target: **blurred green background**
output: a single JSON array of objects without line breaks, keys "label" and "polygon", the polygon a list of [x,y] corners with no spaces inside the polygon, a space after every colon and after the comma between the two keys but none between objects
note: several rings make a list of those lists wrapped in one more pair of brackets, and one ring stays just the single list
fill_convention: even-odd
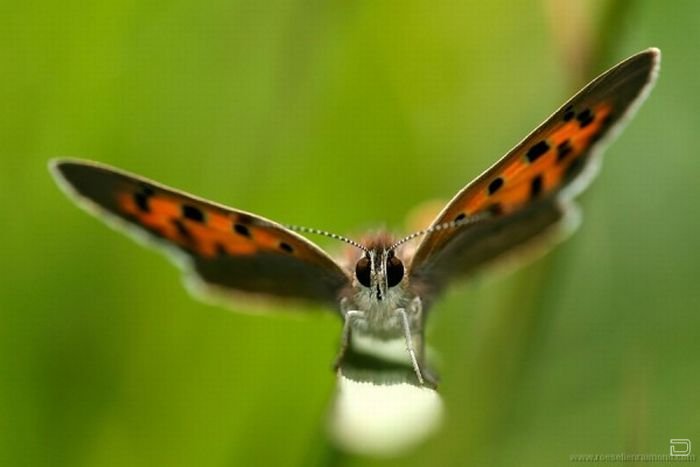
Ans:
[{"label": "blurred green background", "polygon": [[[699,294],[699,160],[695,149],[700,121],[699,85],[700,3],[639,1],[399,2],[274,1],[68,2],[3,2],[0,11],[0,194],[2,259],[0,306],[0,465],[104,466],[397,465],[568,465],[571,453],[668,453],[669,438],[690,438],[700,450]],[[181,285],[178,271],[156,253],[143,249],[76,209],[57,189],[45,168],[49,157],[76,156],[105,162],[273,219],[352,235],[382,224],[402,232],[406,216],[418,203],[435,198],[447,199],[524,136],[586,80],[625,57],[652,45],[663,49],[659,84],[637,117],[607,153],[603,172],[581,199],[585,221],[574,237],[543,259],[509,275],[480,277],[456,289],[435,307],[428,341],[440,352],[448,422],[436,436],[398,460],[372,460],[336,452],[323,435],[335,383],[330,368],[341,325],[331,313],[261,316],[233,313],[192,300]],[[340,245],[314,238],[331,249]]]}]

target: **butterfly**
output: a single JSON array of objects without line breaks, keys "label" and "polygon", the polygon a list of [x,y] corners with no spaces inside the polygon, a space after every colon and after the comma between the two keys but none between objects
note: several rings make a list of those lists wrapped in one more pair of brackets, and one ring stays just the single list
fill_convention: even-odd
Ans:
[{"label": "butterfly", "polygon": [[[333,308],[343,321],[341,344],[335,367],[341,370],[349,355],[359,355],[357,339],[405,342],[405,365],[412,370],[419,385],[435,386],[436,381],[425,365],[424,325],[428,311],[447,286],[504,257],[533,249],[535,245],[549,244],[569,226],[575,209],[571,199],[585,188],[595,170],[602,149],[647,96],[659,71],[660,51],[652,47],[626,59],[589,83],[495,164],[455,195],[427,228],[399,239],[386,232],[371,233],[360,241],[314,229],[283,225],[255,214],[217,204],[109,166],[86,161],[65,159],[51,161],[50,168],[57,182],[80,206],[115,226],[164,248],[177,260],[200,291],[233,300],[242,293],[263,297],[301,300]],[[323,234],[350,244],[344,258],[336,260],[300,234]]]}]

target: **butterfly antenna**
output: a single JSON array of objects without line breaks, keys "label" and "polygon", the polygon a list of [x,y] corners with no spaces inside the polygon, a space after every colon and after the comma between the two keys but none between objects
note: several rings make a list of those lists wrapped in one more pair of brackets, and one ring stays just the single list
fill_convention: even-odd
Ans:
[{"label": "butterfly antenna", "polygon": [[346,243],[351,245],[367,253],[369,252],[366,247],[355,241],[346,237],[318,229],[300,226],[290,225],[285,225],[287,229],[300,233],[313,234],[325,236],[334,239],[339,240]]},{"label": "butterfly antenna", "polygon": [[433,225],[425,229],[414,232],[407,236],[399,240],[392,245],[388,250],[394,250],[401,245],[420,236],[447,229],[465,226],[474,223],[483,219],[489,217],[489,213],[482,213],[484,212],[460,219]]}]

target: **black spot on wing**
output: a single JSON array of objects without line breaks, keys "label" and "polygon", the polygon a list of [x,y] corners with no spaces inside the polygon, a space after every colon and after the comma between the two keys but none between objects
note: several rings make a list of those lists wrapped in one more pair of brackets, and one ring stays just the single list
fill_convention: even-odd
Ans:
[{"label": "black spot on wing", "polygon": [[200,209],[195,206],[187,204],[183,204],[182,209],[182,213],[184,218],[197,222],[204,222],[204,213]]},{"label": "black spot on wing", "polygon": [[133,199],[135,204],[141,212],[147,213],[150,212],[150,207],[149,200],[155,193],[154,189],[148,185],[141,183],[138,187],[138,191],[133,193]]},{"label": "black spot on wing", "polygon": [[248,227],[240,223],[235,223],[233,227],[233,230],[238,234],[245,237],[250,238],[251,236],[250,229],[249,231]]},{"label": "black spot on wing", "polygon": [[488,191],[489,195],[491,195],[498,191],[504,184],[504,181],[502,177],[497,177],[490,182],[488,186]]},{"label": "black spot on wing", "polygon": [[572,148],[569,138],[561,143],[557,147],[557,162],[561,162],[563,160],[573,151],[573,146]]},{"label": "black spot on wing", "polygon": [[466,214],[464,213],[460,213],[455,217],[454,222],[459,222],[466,218]]},{"label": "black spot on wing", "polygon": [[140,191],[133,194],[133,199],[135,204],[141,212],[147,213],[150,212],[149,200],[150,196]]},{"label": "black spot on wing", "polygon": [[594,116],[590,109],[585,109],[577,115],[576,119],[577,119],[580,125],[580,128],[584,128],[594,121]]},{"label": "black spot on wing", "polygon": [[575,113],[572,105],[568,105],[564,110],[563,120],[566,122],[570,121],[575,117]]},{"label": "black spot on wing", "polygon": [[530,163],[534,162],[547,152],[550,148],[549,144],[544,140],[537,143],[528,150],[526,154],[526,158]]},{"label": "black spot on wing", "polygon": [[293,247],[289,244],[285,242],[280,242],[279,246],[281,250],[282,250],[288,253],[292,253],[293,251]]},{"label": "black spot on wing", "polygon": [[536,176],[531,180],[530,192],[531,196],[532,199],[536,198],[541,194],[543,186],[543,178],[541,174]]}]

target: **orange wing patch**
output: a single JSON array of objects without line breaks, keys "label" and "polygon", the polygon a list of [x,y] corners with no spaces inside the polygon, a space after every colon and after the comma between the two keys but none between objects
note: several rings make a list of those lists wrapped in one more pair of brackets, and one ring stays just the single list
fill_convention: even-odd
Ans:
[{"label": "orange wing patch", "polygon": [[451,207],[452,217],[442,217],[447,221],[461,218],[485,211],[500,214],[513,212],[532,200],[552,193],[564,186],[582,165],[581,157],[597,139],[606,125],[612,110],[611,104],[603,103],[592,109],[584,109],[578,115],[571,110],[565,110],[563,121],[553,127],[549,133],[541,136],[537,143],[515,152],[493,169],[489,171],[488,176],[481,178],[470,187],[473,196],[467,196],[464,201]]},{"label": "orange wing patch", "polygon": [[132,193],[123,190],[117,194],[117,204],[124,214],[147,229],[155,235],[166,239],[191,253],[209,258],[221,255],[251,255],[261,251],[271,251],[290,254],[294,253],[293,239],[284,242],[276,235],[263,227],[251,225],[250,220],[243,214],[219,212],[212,208],[199,206],[162,193],[157,193],[149,187],[144,186]]}]

